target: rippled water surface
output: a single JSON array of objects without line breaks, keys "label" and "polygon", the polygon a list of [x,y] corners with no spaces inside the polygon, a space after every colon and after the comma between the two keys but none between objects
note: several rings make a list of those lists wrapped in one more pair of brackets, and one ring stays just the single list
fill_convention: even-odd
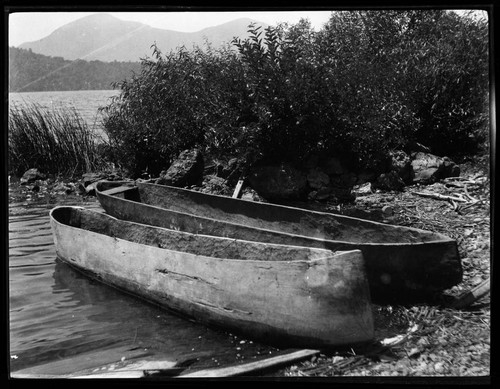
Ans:
[{"label": "rippled water surface", "polygon": [[[48,212],[55,204],[49,204],[47,200],[34,198],[29,200],[9,203],[9,280],[10,302],[10,354],[12,371],[60,360],[90,351],[97,351],[110,346],[125,346],[146,348],[154,355],[176,361],[195,359],[192,369],[244,362],[275,353],[276,349],[214,329],[209,328],[177,316],[158,307],[87,278],[56,259]],[[58,200],[58,204],[74,204],[102,211],[95,199],[88,201],[75,197],[67,200]]]}]

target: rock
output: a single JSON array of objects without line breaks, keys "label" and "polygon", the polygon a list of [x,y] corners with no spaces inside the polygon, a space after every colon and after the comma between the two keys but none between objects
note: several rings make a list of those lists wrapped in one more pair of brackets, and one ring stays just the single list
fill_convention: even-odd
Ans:
[{"label": "rock", "polygon": [[84,185],[80,182],[79,184],[78,182],[78,190],[79,194],[81,194],[82,195],[87,193]]},{"label": "rock", "polygon": [[190,150],[184,150],[172,164],[166,172],[159,177],[156,181],[157,184],[177,186],[177,187],[181,187],[198,184],[202,180],[203,176],[204,164],[203,157],[200,151],[196,149],[192,149]]},{"label": "rock", "polygon": [[412,178],[412,169],[411,160],[409,155],[402,151],[395,151],[390,153],[391,160],[390,163],[390,170],[395,171],[403,181],[403,182],[407,184],[411,182]]},{"label": "rock", "polygon": [[392,206],[388,205],[382,207],[382,212],[384,215],[385,216],[392,216],[394,214],[394,210]]},{"label": "rock", "polygon": [[314,191],[309,192],[308,196],[308,200],[315,200],[317,195],[317,191],[316,190],[312,190]]},{"label": "rock", "polygon": [[260,197],[256,191],[251,188],[247,187],[243,190],[243,192],[241,198],[241,199],[245,200],[252,201],[264,202],[264,200]]},{"label": "rock", "polygon": [[256,191],[251,188],[247,187],[243,189],[243,194],[242,192],[241,199],[244,200],[253,201],[257,201],[264,202],[264,199],[261,197],[259,195]]},{"label": "rock", "polygon": [[86,173],[82,175],[82,183],[84,187],[86,187],[93,183],[94,183],[100,180],[108,179],[107,175],[105,173],[99,172],[101,173]]},{"label": "rock", "polygon": [[445,157],[447,156],[443,157],[443,163],[444,167],[443,172],[444,177],[441,178],[452,177],[459,177],[460,175],[460,167],[447,157]]},{"label": "rock", "polygon": [[389,173],[384,173],[380,175],[377,179],[376,184],[377,188],[385,190],[398,191],[402,191],[405,186],[405,184],[398,174],[394,171],[390,171]]},{"label": "rock", "polygon": [[95,183],[93,183],[85,187],[85,193],[88,195],[94,196],[96,195],[95,188]]},{"label": "rock", "polygon": [[316,190],[312,190],[308,195],[308,200],[324,201],[332,197],[333,193],[333,189],[329,187],[323,187]]},{"label": "rock", "polygon": [[323,187],[327,187],[330,183],[330,179],[328,175],[318,168],[313,168],[315,169],[310,169],[307,175],[307,181],[309,185],[312,189],[319,189]]},{"label": "rock", "polygon": [[355,200],[355,196],[351,193],[352,188],[350,187],[333,187],[332,190],[332,194],[329,196],[336,199],[336,201],[347,202],[351,202]]},{"label": "rock", "polygon": [[369,181],[365,183],[360,185],[356,185],[352,188],[351,192],[353,196],[358,197],[360,197],[368,195],[373,193],[372,185]]},{"label": "rock", "polygon": [[321,201],[327,200],[328,199],[332,196],[333,192],[332,188],[328,187],[323,187],[319,189],[318,190],[316,196],[316,200]]},{"label": "rock", "polygon": [[307,178],[305,174],[298,170],[286,164],[276,166],[262,166],[253,169],[248,177],[248,181],[253,189],[261,196],[269,200],[298,199],[304,196],[307,188]]},{"label": "rock", "polygon": [[45,174],[41,173],[38,169],[34,168],[31,168],[24,173],[20,180],[20,185],[25,185],[33,182],[37,180],[42,180],[46,178]]},{"label": "rock", "polygon": [[413,172],[413,183],[429,184],[437,181],[443,178],[460,175],[460,168],[452,161],[447,157],[442,158],[429,153],[419,152],[416,153],[412,153],[412,160],[411,164]]},{"label": "rock", "polygon": [[70,188],[65,183],[61,182],[58,183],[51,189],[55,192],[65,192],[69,190]]},{"label": "rock", "polygon": [[229,195],[231,191],[225,179],[214,175],[209,175],[204,178],[201,191],[205,193],[215,194],[222,195]]}]

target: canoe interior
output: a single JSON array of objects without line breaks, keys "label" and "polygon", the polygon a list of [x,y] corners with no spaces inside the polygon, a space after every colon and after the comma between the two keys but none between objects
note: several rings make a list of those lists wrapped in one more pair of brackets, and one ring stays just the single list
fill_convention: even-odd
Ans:
[{"label": "canoe interior", "polygon": [[53,218],[60,223],[73,227],[82,229],[140,244],[172,250],[217,258],[227,258],[240,260],[275,261],[309,261],[333,255],[332,251],[318,248],[273,244],[239,240],[210,236],[194,234],[119,220],[106,214],[95,212],[81,208],[62,207],[55,209],[52,213]]},{"label": "canoe interior", "polygon": [[327,240],[344,241],[355,243],[417,243],[450,240],[442,234],[412,228],[389,225],[351,217],[278,205],[248,201],[198,192],[184,189],[141,182],[137,182],[138,190],[135,201],[141,201],[148,204],[181,212],[191,213],[196,215],[254,227]]},{"label": "canoe interior", "polygon": [[97,196],[102,206],[108,214],[120,219],[200,234],[278,244],[321,248],[336,251],[360,249],[365,259],[372,296],[387,296],[401,291],[418,294],[422,291],[436,292],[447,289],[461,282],[463,272],[456,241],[442,234],[413,228],[389,225],[345,216],[211,195],[184,189],[140,182],[129,182],[130,189],[106,196],[105,190],[123,186],[123,182],[100,181],[96,188]]}]

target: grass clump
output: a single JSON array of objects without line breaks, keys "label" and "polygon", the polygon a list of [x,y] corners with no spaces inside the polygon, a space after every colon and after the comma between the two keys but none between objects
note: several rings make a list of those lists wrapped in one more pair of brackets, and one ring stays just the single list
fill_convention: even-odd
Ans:
[{"label": "grass clump", "polygon": [[38,104],[21,105],[10,107],[8,123],[9,171],[19,177],[29,168],[35,167],[46,173],[66,175],[74,175],[98,169],[103,163],[99,152],[100,148],[97,138],[75,109],[56,109],[49,111],[45,110]]}]

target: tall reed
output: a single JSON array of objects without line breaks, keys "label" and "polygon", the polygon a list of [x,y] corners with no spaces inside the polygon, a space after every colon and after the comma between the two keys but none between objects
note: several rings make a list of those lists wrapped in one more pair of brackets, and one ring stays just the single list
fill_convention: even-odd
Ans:
[{"label": "tall reed", "polygon": [[103,163],[100,157],[98,143],[95,135],[79,114],[74,108],[58,108],[48,111],[37,103],[10,107],[8,122],[9,126],[8,151],[9,171],[19,176],[27,169],[35,167],[46,173],[72,175],[93,171],[99,168]]}]

